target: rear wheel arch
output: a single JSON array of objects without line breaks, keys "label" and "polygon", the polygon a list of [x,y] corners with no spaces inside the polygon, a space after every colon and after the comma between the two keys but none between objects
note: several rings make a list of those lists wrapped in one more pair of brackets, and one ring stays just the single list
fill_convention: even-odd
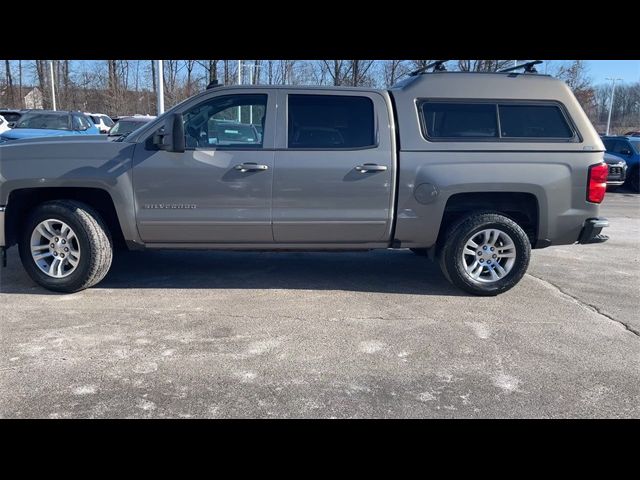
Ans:
[{"label": "rear wheel arch", "polygon": [[442,215],[436,245],[439,249],[446,238],[447,233],[451,226],[464,217],[477,212],[490,212],[502,215],[514,221],[524,230],[528,237],[531,245],[535,245],[539,237],[541,222],[541,205],[543,201],[535,194],[528,192],[499,192],[473,192],[455,193],[447,198]]}]

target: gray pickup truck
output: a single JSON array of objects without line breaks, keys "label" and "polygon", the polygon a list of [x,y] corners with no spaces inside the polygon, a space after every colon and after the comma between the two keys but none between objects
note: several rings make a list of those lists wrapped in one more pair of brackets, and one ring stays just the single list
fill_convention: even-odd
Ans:
[{"label": "gray pickup truck", "polygon": [[526,73],[476,73],[421,71],[388,90],[361,88],[282,86],[235,86],[210,88],[182,102],[163,115],[121,139],[52,137],[11,141],[0,146],[0,247],[4,250],[17,243],[23,266],[36,283],[54,291],[74,292],[97,284],[109,271],[114,247],[141,249],[320,250],[410,249],[439,262],[446,279],[465,291],[480,295],[496,295],[514,286],[527,270],[531,249],[573,243],[598,243],[608,238],[599,233],[608,223],[597,214],[606,189],[607,166],[603,163],[604,145],[567,85],[549,76]]}]

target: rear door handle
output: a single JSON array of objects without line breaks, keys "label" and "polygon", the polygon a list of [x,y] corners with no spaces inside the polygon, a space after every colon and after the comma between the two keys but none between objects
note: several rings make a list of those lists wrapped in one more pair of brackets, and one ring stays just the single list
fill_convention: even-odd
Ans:
[{"label": "rear door handle", "polygon": [[253,163],[244,163],[237,165],[233,168],[243,173],[253,171],[261,171],[268,170],[268,166],[266,165],[259,164]]},{"label": "rear door handle", "polygon": [[361,173],[366,173],[375,172],[386,171],[388,167],[384,165],[380,165],[369,163],[366,164],[355,166],[355,170],[360,172]]}]

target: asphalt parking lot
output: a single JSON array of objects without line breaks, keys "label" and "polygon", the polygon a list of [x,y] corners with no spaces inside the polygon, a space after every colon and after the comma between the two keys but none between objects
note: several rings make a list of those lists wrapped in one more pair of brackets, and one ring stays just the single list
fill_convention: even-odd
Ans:
[{"label": "asphalt parking lot", "polygon": [[461,293],[446,282],[435,265],[407,251],[353,253],[131,252],[119,253],[109,275],[98,287],[72,295],[55,294],[36,287],[23,271],[15,247],[8,252],[9,266],[0,273],[0,417],[83,417],[323,417],[640,417],[640,195],[609,193],[601,211],[611,221],[610,241],[602,245],[568,246],[535,251],[529,272],[516,288],[496,298],[477,298]]}]

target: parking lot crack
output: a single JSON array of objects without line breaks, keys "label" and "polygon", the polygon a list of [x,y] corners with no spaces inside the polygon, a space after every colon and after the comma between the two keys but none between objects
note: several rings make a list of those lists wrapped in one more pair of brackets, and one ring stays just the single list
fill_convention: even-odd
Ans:
[{"label": "parking lot crack", "polygon": [[533,275],[527,272],[527,275],[544,284],[555,291],[561,296],[589,311],[593,312],[610,321],[620,325],[628,332],[640,338],[640,331],[626,323],[606,313],[595,305],[587,303],[575,296],[567,292],[557,285],[549,281]]}]

